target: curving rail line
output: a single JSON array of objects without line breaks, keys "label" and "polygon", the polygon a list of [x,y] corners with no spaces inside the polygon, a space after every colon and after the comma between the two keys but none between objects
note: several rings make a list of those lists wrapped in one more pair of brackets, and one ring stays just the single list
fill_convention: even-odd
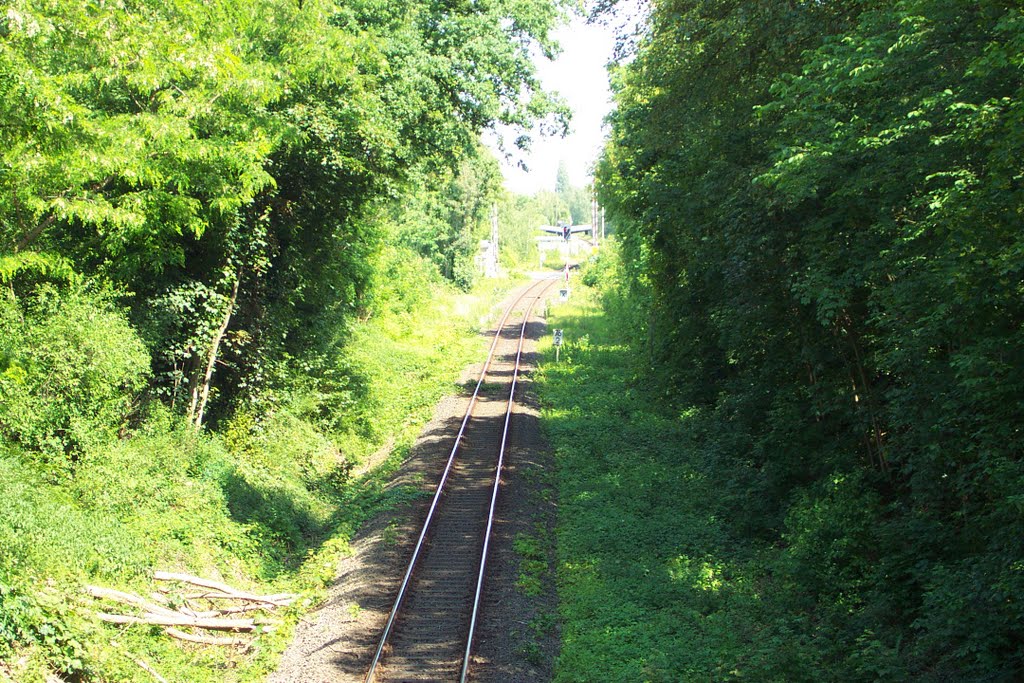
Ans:
[{"label": "curving rail line", "polygon": [[[395,674],[401,681],[448,679],[447,670],[463,683],[467,678],[482,590],[489,545],[527,325],[534,307],[556,280],[536,280],[504,312],[429,508],[410,560],[366,675],[364,683],[375,683],[383,668],[381,664],[386,652],[391,659],[403,658],[405,670],[395,665]],[[491,453],[478,458],[467,458],[467,463],[457,463],[457,455],[467,439],[467,432],[508,321],[513,312],[524,300],[528,301],[518,333],[506,403],[495,464],[490,441],[497,440],[497,434],[475,435],[474,451]],[[443,622],[458,617],[467,596],[462,584],[472,580],[472,540],[474,536],[480,545],[472,602],[467,628],[464,617],[458,629],[467,629],[463,634],[450,633],[454,626]],[[393,642],[400,612],[407,621],[414,622],[417,610],[420,614],[418,622],[408,625],[402,644]],[[428,543],[428,532],[435,534],[433,527],[443,499],[450,516]],[[480,506],[487,502],[486,524],[481,539],[472,527],[478,524]],[[428,549],[434,550],[433,563],[413,579]],[[427,595],[419,598],[418,604],[406,604],[418,581]],[[460,469],[458,483],[449,485],[452,472]],[[461,667],[445,667],[460,656]],[[490,488],[489,501],[482,500]],[[414,594],[410,602],[418,601]]]}]

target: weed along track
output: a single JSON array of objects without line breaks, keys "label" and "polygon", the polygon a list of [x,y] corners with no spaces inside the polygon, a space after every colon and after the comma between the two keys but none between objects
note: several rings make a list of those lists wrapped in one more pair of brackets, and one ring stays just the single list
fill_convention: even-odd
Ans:
[{"label": "weed along track", "polygon": [[526,330],[535,306],[552,286],[554,280],[540,280],[533,283],[505,310],[432,500],[412,554],[365,677],[366,683],[396,683],[400,681],[466,681],[473,647],[473,636],[481,602],[488,550],[504,456],[511,437],[509,430]]}]

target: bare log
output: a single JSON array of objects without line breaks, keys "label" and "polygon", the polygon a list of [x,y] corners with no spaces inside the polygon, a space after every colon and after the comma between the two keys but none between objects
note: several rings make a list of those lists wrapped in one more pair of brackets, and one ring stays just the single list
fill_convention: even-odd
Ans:
[{"label": "bare log", "polygon": [[215,630],[250,631],[257,627],[253,619],[196,619],[184,615],[170,616],[159,614],[148,614],[142,617],[104,613],[98,613],[98,617],[104,622],[119,624],[141,624],[167,626],[178,626]]},{"label": "bare log", "polygon": [[219,600],[232,600],[258,603],[268,608],[272,608],[289,606],[294,600],[296,596],[289,594],[278,594],[270,596],[260,596],[243,593],[227,594],[218,591],[216,592],[202,592],[189,594],[184,596],[187,601],[202,600],[214,601]]},{"label": "bare log", "polygon": [[261,596],[238,590],[224,583],[180,573],[157,571],[153,574],[156,580],[167,581],[177,581],[217,591],[221,594],[203,594],[189,597],[213,599],[232,599],[271,604],[286,605],[292,601],[296,595],[284,593],[267,596]]},{"label": "bare log", "polygon": [[178,639],[190,642],[203,644],[225,646],[243,646],[247,644],[244,640],[236,638],[226,637],[209,636],[189,633],[173,628],[165,628],[164,632],[168,635]]},{"label": "bare log", "polygon": [[187,605],[179,606],[179,612],[193,618],[213,618],[219,616],[217,613],[197,612]]},{"label": "bare log", "polygon": [[258,603],[251,603],[249,604],[212,610],[204,611],[197,611],[191,612],[191,616],[198,618],[215,618],[231,614],[238,614],[261,610],[271,610],[279,605],[268,603],[264,604]]},{"label": "bare log", "polygon": [[236,599],[234,596],[223,593],[219,591],[207,591],[203,592],[191,593],[184,596],[186,600],[193,600],[204,599],[208,600],[223,599]]},{"label": "bare log", "polygon": [[173,617],[181,616],[180,614],[166,607],[151,602],[139,596],[133,594],[111,589],[104,588],[96,586],[88,585],[85,588],[86,592],[97,598],[104,598],[139,607],[150,613]]}]

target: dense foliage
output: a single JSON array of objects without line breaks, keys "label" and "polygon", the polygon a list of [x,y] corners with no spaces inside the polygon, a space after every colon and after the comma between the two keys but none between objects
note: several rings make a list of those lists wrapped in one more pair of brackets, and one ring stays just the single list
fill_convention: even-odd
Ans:
[{"label": "dense foliage", "polygon": [[1024,18],[1017,3],[908,0],[893,2],[758,2],[656,0],[634,60],[617,68],[613,133],[599,171],[602,194],[619,227],[637,336],[647,348],[649,381],[660,382],[666,404],[701,417],[703,458],[726,476],[717,495],[728,501],[729,523],[738,541],[778,548],[776,576],[790,591],[792,612],[769,631],[807,642],[836,679],[1011,680],[1021,676],[1024,570],[1021,498],[1024,388],[1024,191],[1019,160],[1024,156]]},{"label": "dense foliage", "polygon": [[[0,130],[0,243],[12,254],[57,254],[81,273],[111,281],[129,296],[132,318],[148,340],[156,382],[200,425],[212,398],[255,388],[279,359],[329,355],[343,321],[362,306],[381,240],[387,237],[385,206],[416,186],[434,186],[444,199],[453,194],[450,221],[455,237],[431,236],[444,275],[458,280],[453,263],[465,254],[479,212],[462,188],[495,194],[494,184],[477,181],[480,130],[497,121],[528,127],[540,118],[561,116],[558,105],[537,88],[531,61],[533,49],[552,50],[548,32],[563,12],[557,2],[503,2],[450,7],[446,3],[393,6],[377,2],[337,3],[328,0],[223,2],[63,3],[28,0],[11,4],[1,22],[0,67],[4,125]],[[7,279],[18,295],[32,288],[15,278]]]},{"label": "dense foliage", "polygon": [[149,676],[131,658],[145,653],[175,680],[229,680],[259,677],[279,640],[244,655],[187,651],[148,629],[129,629],[114,647],[79,592],[83,582],[128,585],[146,594],[146,576],[155,566],[218,575],[246,586],[260,580],[308,590],[364,514],[386,495],[379,484],[387,469],[354,477],[358,462],[380,449],[399,458],[415,427],[473,348],[471,321],[480,319],[473,258],[500,190],[496,163],[478,143],[483,130],[499,122],[519,129],[525,146],[531,130],[564,128],[565,108],[537,85],[532,59],[555,49],[549,33],[573,4],[562,0],[504,0],[482,3],[297,0],[11,0],[0,14],[0,496],[0,676],[39,680],[58,669],[76,680],[125,680]]}]

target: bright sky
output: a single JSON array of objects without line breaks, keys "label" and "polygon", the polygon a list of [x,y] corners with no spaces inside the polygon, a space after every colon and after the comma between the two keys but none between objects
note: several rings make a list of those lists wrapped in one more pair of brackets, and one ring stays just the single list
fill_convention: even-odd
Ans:
[{"label": "bright sky", "polygon": [[[506,189],[519,194],[533,194],[541,190],[554,191],[559,162],[565,160],[572,185],[583,187],[590,183],[591,171],[602,147],[605,134],[601,122],[612,106],[605,65],[612,59],[615,41],[615,27],[587,24],[585,18],[575,16],[571,23],[556,32],[555,36],[562,47],[562,54],[553,62],[538,56],[537,63],[538,73],[545,88],[559,92],[566,100],[573,113],[570,134],[565,138],[534,139],[531,152],[524,156],[518,150],[511,163],[502,161]],[[516,157],[523,158],[529,170],[525,171],[515,165]],[[515,136],[506,135],[510,143]]]}]

